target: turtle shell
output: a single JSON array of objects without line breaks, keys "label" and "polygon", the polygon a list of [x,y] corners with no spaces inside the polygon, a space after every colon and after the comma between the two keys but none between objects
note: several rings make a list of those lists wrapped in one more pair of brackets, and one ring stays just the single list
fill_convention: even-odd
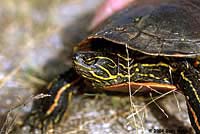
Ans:
[{"label": "turtle shell", "polygon": [[183,0],[171,2],[157,2],[153,2],[141,2],[131,6],[124,10],[116,14],[110,18],[90,36],[79,44],[79,50],[84,46],[90,43],[95,40],[102,39],[111,42],[115,44],[127,45],[128,48],[132,50],[141,52],[145,54],[159,56],[189,57],[195,57],[200,55],[200,8],[191,2],[193,1]]}]

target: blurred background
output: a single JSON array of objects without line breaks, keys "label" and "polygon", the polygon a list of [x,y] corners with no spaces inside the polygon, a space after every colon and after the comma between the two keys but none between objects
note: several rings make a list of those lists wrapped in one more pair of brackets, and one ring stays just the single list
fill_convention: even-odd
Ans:
[{"label": "blurred background", "polygon": [[[29,133],[29,126],[19,127],[23,122],[24,117],[30,110],[36,91],[45,85],[57,75],[66,70],[71,66],[71,58],[73,46],[83,39],[89,34],[88,27],[95,11],[104,0],[29,0],[0,0],[0,70],[0,133],[15,133],[24,134]],[[192,133],[183,95],[172,93],[153,101],[149,96],[148,99],[141,97],[133,97],[135,107],[131,108],[129,97],[109,96],[103,94],[99,95],[95,95],[91,98],[87,95],[78,96],[73,99],[72,104],[69,108],[68,113],[68,118],[64,119],[56,128],[55,133],[78,134],[130,134],[155,133],[154,130],[176,130],[180,128],[187,131],[188,133]],[[134,108],[139,109],[139,114],[133,117]],[[41,133],[39,129],[31,133]],[[51,133],[50,129],[47,133]]]}]

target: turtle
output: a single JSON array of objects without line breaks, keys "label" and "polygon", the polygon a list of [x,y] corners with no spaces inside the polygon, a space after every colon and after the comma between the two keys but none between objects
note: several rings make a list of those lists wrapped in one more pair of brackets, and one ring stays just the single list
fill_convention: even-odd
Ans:
[{"label": "turtle", "polygon": [[132,5],[109,18],[106,22],[99,27],[90,35],[75,46],[72,59],[73,65],[70,69],[60,75],[55,79],[46,87],[47,93],[51,96],[41,99],[35,100],[29,119],[37,124],[42,124],[43,127],[47,125],[51,122],[55,124],[59,123],[63,116],[71,99],[72,93],[77,85],[85,84],[93,91],[125,93],[134,92],[152,92],[153,89],[159,92],[165,92],[175,90],[179,90],[184,94],[191,123],[196,133],[200,134],[200,11],[196,3],[194,4],[186,0],[179,0],[181,1],[165,2],[156,2],[147,1],[140,4]]}]

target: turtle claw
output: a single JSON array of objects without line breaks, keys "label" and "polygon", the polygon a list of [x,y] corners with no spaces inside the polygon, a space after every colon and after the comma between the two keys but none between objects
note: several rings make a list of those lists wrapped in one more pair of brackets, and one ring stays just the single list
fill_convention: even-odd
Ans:
[{"label": "turtle claw", "polygon": [[72,93],[66,92],[64,93],[59,96],[59,100],[55,104],[56,95],[54,95],[40,99],[34,101],[33,107],[30,114],[27,117],[25,121],[25,124],[28,124],[32,129],[36,128],[40,129],[45,130],[49,129],[49,126],[54,126],[54,125],[59,123],[64,114],[65,110],[66,111],[68,103],[68,96]]},{"label": "turtle claw", "polygon": [[47,91],[44,93],[48,95],[47,96],[43,98],[37,99],[34,100],[33,106],[31,112],[25,122],[25,124],[27,124],[33,128],[38,128],[44,130],[48,129],[50,127],[48,126],[53,126],[59,123],[63,116],[67,108],[68,104],[71,100],[72,96],[72,91],[75,89],[74,86],[75,85],[79,82],[80,78],[79,77],[74,71],[74,70],[71,69],[62,74],[56,79],[51,82],[47,87]]},{"label": "turtle claw", "polygon": [[27,117],[24,124],[29,126],[31,129],[30,131],[34,131],[36,129],[40,129],[42,131],[46,131],[47,129],[48,128],[53,125],[50,124],[52,124],[51,121],[52,123],[51,119],[47,118],[44,118],[44,115],[38,112],[34,111],[35,112],[31,112]]}]

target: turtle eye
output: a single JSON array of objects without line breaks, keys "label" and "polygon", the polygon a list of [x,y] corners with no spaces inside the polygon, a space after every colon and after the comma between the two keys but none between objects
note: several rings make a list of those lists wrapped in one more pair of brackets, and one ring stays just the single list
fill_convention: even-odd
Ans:
[{"label": "turtle eye", "polygon": [[200,61],[196,60],[195,60],[193,64],[194,64],[194,68],[195,66],[196,68],[200,66]]}]

